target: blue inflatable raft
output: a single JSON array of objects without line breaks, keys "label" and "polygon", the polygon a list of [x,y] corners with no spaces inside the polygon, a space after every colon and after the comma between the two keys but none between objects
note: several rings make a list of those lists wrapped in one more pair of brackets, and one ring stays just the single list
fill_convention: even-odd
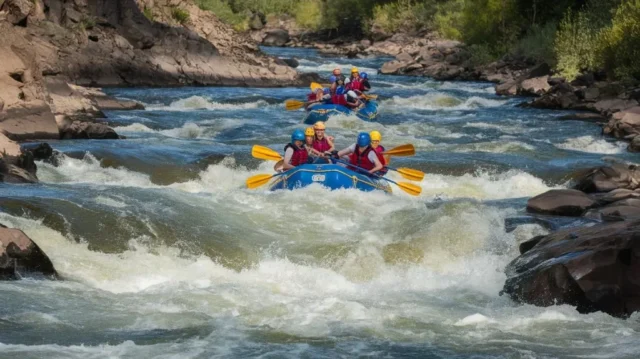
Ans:
[{"label": "blue inflatable raft", "polygon": [[291,190],[308,186],[314,183],[320,184],[330,189],[354,188],[365,191],[381,190],[390,193],[392,189],[386,181],[378,179],[356,172],[335,164],[305,164],[285,172],[277,177],[276,179],[270,186],[271,191],[282,189],[287,189]]},{"label": "blue inflatable raft", "polygon": [[375,101],[371,100],[366,103],[365,107],[361,108],[360,110],[354,111],[342,105],[329,104],[317,105],[311,107],[304,120],[305,124],[311,125],[319,121],[327,121],[330,116],[342,114],[347,115],[355,114],[356,116],[365,121],[375,121],[378,113],[377,109],[379,104]]}]

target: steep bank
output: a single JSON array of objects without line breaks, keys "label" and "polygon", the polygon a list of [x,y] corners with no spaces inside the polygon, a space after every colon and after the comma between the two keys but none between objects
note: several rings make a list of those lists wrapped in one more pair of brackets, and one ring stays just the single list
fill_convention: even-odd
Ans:
[{"label": "steep bank", "polygon": [[[272,86],[286,86],[304,84],[304,79],[282,61],[262,53],[249,37],[238,34],[218,20],[212,13],[200,10],[192,1],[144,1],[124,0],[113,1],[21,0],[0,1],[0,53],[4,54],[0,68],[0,132],[15,141],[68,138],[117,138],[117,134],[103,124],[97,123],[86,124],[78,121],[93,121],[105,117],[100,110],[116,108],[138,108],[140,104],[113,102],[102,93],[75,86],[183,86],[187,85]],[[3,147],[9,153],[15,150]]]}]

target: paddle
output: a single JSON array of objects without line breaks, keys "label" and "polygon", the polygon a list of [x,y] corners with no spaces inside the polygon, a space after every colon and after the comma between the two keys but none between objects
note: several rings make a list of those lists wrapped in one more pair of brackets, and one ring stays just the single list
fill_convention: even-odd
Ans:
[{"label": "paddle", "polygon": [[399,183],[381,176],[374,174],[369,173],[368,171],[362,168],[338,159],[332,158],[334,161],[345,164],[351,167],[355,168],[361,172],[376,178],[385,180],[391,183],[396,185],[400,188],[407,193],[411,195],[416,196],[420,195],[422,188],[419,186],[409,183],[403,182],[399,182]]},{"label": "paddle", "polygon": [[411,144],[406,144],[391,149],[387,151],[383,152],[383,155],[396,156],[402,157],[415,155],[415,149],[413,145]]},{"label": "paddle", "polygon": [[409,168],[395,168],[387,166],[384,167],[386,168],[395,171],[401,174],[403,178],[414,181],[421,181],[423,180],[425,175],[424,172],[417,170]]},{"label": "paddle", "polygon": [[281,155],[275,151],[269,148],[262,146],[258,145],[253,145],[252,149],[251,155],[255,158],[266,160],[277,161],[283,159]]},{"label": "paddle", "polygon": [[305,103],[304,102],[293,99],[289,99],[285,101],[285,109],[288,111],[297,110],[303,107],[304,107]]},{"label": "paddle", "polygon": [[363,94],[364,97],[368,100],[376,100],[378,97],[378,95],[376,94]]},{"label": "paddle", "polygon": [[273,178],[282,175],[284,172],[280,173],[274,174],[273,175],[267,174],[259,174],[251,177],[246,180],[246,184],[249,189],[253,189],[262,186],[267,183]]}]

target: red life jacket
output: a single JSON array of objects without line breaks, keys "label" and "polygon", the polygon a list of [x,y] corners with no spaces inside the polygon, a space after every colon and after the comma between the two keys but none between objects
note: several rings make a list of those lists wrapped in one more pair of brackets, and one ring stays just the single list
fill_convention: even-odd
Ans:
[{"label": "red life jacket", "polygon": [[308,153],[304,145],[300,148],[290,143],[285,146],[285,153],[290,146],[294,151],[293,155],[291,159],[290,164],[293,166],[298,166],[304,164],[306,164],[308,159]]},{"label": "red life jacket", "polygon": [[[383,153],[385,150],[385,148],[381,145],[379,145],[375,150],[377,156],[379,161],[385,166],[387,165],[386,160],[383,155]],[[388,168],[384,168],[379,171],[382,176],[388,172]]]},{"label": "red life jacket", "polygon": [[344,95],[334,95],[333,94],[332,99],[333,104],[346,106],[347,104],[346,100]]},{"label": "red life jacket", "polygon": [[309,93],[307,96],[307,100],[308,102],[315,101],[316,99],[316,94],[314,93]]},{"label": "red life jacket", "polygon": [[360,79],[352,79],[350,83],[351,90],[363,91],[363,85]]},{"label": "red life jacket", "polygon": [[323,153],[330,150],[331,146],[328,141],[326,137],[325,137],[321,140],[314,139],[313,148],[318,151],[322,153]]},{"label": "red life jacket", "polygon": [[368,157],[369,153],[372,151],[372,147],[370,145],[363,153],[359,153],[359,147],[356,143],[355,151],[349,156],[351,164],[359,167],[366,170],[370,170],[375,167],[375,163],[371,162]]}]

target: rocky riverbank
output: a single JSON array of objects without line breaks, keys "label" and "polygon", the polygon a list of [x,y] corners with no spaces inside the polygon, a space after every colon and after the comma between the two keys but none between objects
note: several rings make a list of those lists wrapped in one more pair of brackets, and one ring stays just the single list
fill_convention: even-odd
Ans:
[{"label": "rocky riverbank", "polygon": [[532,238],[520,244],[521,255],[506,267],[507,280],[502,291],[517,301],[542,306],[565,304],[575,305],[580,312],[602,311],[618,317],[626,317],[640,309],[640,286],[636,280],[640,266],[640,169],[635,165],[614,164],[610,166],[591,169],[577,179],[573,189],[551,190],[528,200],[527,211],[535,215],[564,216],[587,219],[594,222],[590,225],[566,228],[551,234]]}]

